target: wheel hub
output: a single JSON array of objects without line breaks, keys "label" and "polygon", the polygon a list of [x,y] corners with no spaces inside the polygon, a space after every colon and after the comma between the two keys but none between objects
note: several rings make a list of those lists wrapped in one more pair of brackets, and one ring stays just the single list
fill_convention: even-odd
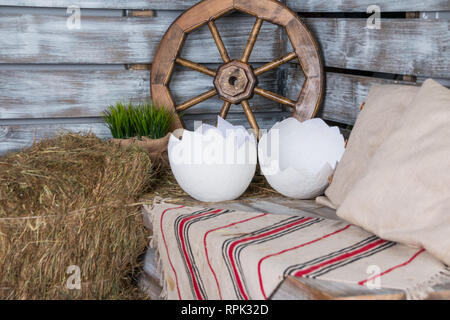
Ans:
[{"label": "wheel hub", "polygon": [[245,100],[250,99],[253,95],[255,86],[257,85],[257,79],[251,66],[238,60],[234,60],[221,66],[218,70],[214,81],[214,85],[220,98],[233,104],[238,104]]}]

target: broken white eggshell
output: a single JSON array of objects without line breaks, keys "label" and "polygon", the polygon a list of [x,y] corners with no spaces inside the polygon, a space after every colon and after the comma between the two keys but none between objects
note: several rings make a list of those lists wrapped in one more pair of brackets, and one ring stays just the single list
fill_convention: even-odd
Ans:
[{"label": "broken white eggshell", "polygon": [[328,185],[330,177],[333,173],[345,150],[345,141],[337,127],[329,127],[322,119],[313,119],[302,122],[294,118],[289,118],[277,123],[261,138],[258,148],[258,154],[261,170],[272,187],[280,193],[288,197],[299,199],[311,199],[322,194]]},{"label": "broken white eggshell", "polygon": [[172,171],[179,185],[184,191],[197,200],[208,202],[215,202],[233,200],[243,194],[248,187],[255,173],[257,160],[257,146],[255,137],[242,126],[235,126],[218,116],[218,127],[206,124],[202,125],[194,131],[183,130],[181,140],[172,134],[169,139],[168,150],[169,159]]}]

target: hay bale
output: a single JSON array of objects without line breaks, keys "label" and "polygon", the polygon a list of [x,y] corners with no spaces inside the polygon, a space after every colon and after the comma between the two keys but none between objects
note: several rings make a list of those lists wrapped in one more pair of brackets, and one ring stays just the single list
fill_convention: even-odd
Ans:
[{"label": "hay bale", "polygon": [[[147,154],[137,149],[124,149],[114,144],[99,139],[93,135],[64,134],[52,139],[41,141],[30,148],[17,153],[7,155],[0,158],[0,299],[121,299],[141,297],[132,283],[140,264],[139,257],[145,250],[149,237],[143,225],[137,199],[146,190],[151,174],[151,164]],[[67,283],[75,284],[71,266],[79,266],[81,290],[67,288]]]}]

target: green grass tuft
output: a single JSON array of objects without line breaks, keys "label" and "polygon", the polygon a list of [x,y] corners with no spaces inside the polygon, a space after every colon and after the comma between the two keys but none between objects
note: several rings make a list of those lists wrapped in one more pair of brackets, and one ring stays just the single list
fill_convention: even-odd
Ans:
[{"label": "green grass tuft", "polygon": [[104,111],[103,118],[111,132],[112,136],[120,139],[136,137],[148,137],[154,139],[158,139],[163,137],[168,133],[173,121],[174,116],[173,113],[162,107],[158,107],[149,102],[136,104],[130,103],[119,102],[114,105],[110,105],[107,110]]}]

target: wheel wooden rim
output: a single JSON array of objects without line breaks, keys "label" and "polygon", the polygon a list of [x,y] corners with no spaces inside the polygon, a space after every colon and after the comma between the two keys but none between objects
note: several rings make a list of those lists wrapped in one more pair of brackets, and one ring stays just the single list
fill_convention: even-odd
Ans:
[{"label": "wheel wooden rim", "polygon": [[[204,0],[186,11],[171,25],[163,37],[154,56],[151,72],[151,90],[152,98],[155,103],[175,112],[176,118],[172,129],[182,128],[183,124],[176,112],[181,112],[218,94],[224,102],[219,115],[225,119],[232,104],[241,104],[251,126],[259,137],[259,127],[252,111],[248,100],[252,98],[253,94],[257,94],[271,100],[293,108],[292,116],[302,121],[314,117],[323,98],[324,76],[322,62],[317,43],[311,33],[294,12],[281,3],[274,0]],[[263,22],[269,22],[285,28],[293,47],[293,51],[280,58],[255,69],[250,66],[248,62],[255,43]],[[243,54],[240,60],[231,60],[215,25],[215,20],[232,11],[239,11],[257,17]],[[296,58],[297,58],[305,76],[305,81],[296,102],[278,94],[258,87],[256,77]],[[178,57],[187,34],[208,23],[208,25],[224,63],[218,70],[212,70],[200,64]],[[176,106],[168,87],[175,63],[213,77],[214,88]]]}]

